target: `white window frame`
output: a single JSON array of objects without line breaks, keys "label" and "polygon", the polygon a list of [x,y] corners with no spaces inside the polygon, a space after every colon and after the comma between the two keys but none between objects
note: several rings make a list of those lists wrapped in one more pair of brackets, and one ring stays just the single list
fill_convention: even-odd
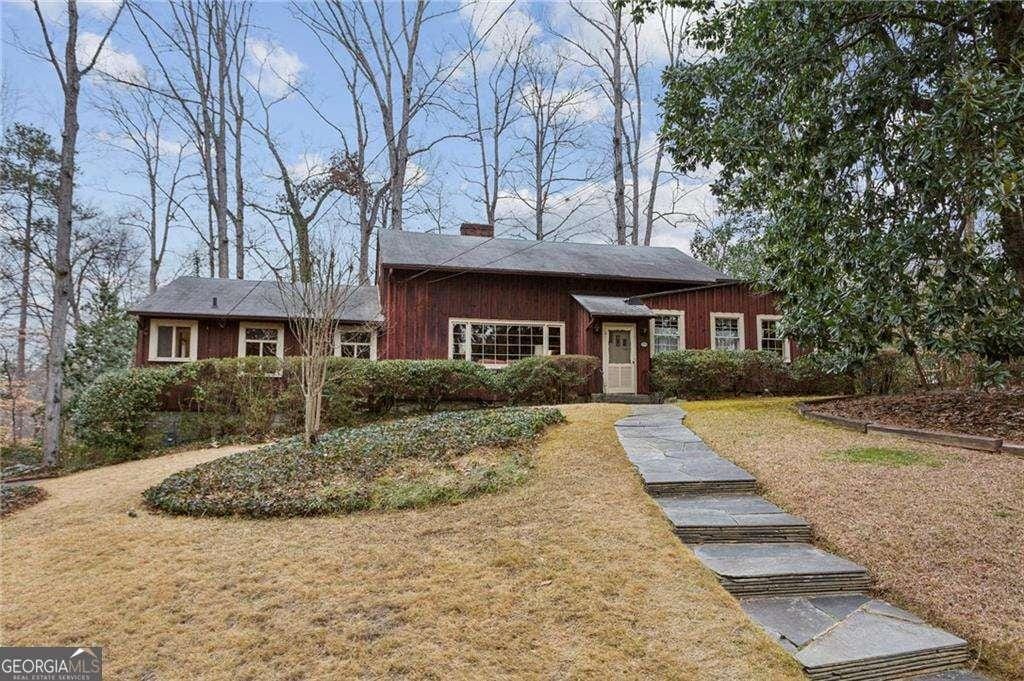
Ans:
[{"label": "white window frame", "polygon": [[[762,321],[772,321],[779,322],[784,318],[780,315],[774,315],[762,314],[756,316],[757,330],[757,350],[763,350],[763,334]],[[790,341],[787,337],[783,337],[783,352],[782,357],[783,361],[787,363],[791,362],[791,354]]]},{"label": "white window frame", "polygon": [[[448,341],[448,359],[464,359],[471,362],[471,352],[470,343],[471,331],[467,336],[461,357],[457,357],[453,351],[454,337],[454,327],[458,324],[484,324],[530,326],[543,326],[543,340],[544,356],[549,356],[549,327],[556,327],[560,328],[560,355],[566,355],[565,345],[566,343],[565,322],[534,320],[479,319],[465,318],[449,318]],[[480,364],[484,367],[497,370],[501,369],[507,365]]]},{"label": "white window frame", "polygon": [[[180,363],[197,361],[198,349],[198,320],[180,319],[168,319],[151,319],[149,330],[149,344],[148,361],[153,362]],[[190,340],[189,347],[190,355],[189,358],[157,357],[158,339],[158,330],[159,326],[190,327]],[[176,345],[176,330],[172,336],[172,347]]]},{"label": "white window frame", "polygon": [[[679,333],[678,350],[685,349],[685,311],[677,310],[651,310],[655,316],[678,316]],[[652,357],[656,355],[655,334],[655,319],[652,317],[649,324],[649,334],[650,352]]]},{"label": "white window frame", "polygon": [[745,340],[744,313],[711,312],[710,315],[710,325],[709,329],[710,337],[710,345],[711,349],[717,350],[715,327],[715,321],[720,318],[725,319],[737,319],[738,323],[739,347],[736,349],[741,351],[745,349]]},{"label": "white window frame", "polygon": [[333,341],[333,348],[335,357],[341,357],[341,333],[356,331],[366,332],[370,334],[370,360],[377,360],[377,328],[361,325],[340,325],[334,330]]},{"label": "white window frame", "polygon": [[284,326],[282,323],[249,321],[249,322],[239,322],[238,341],[238,357],[242,358],[246,357],[245,352],[245,331],[248,329],[276,329],[278,333],[277,346],[275,355],[279,361],[284,359]]}]

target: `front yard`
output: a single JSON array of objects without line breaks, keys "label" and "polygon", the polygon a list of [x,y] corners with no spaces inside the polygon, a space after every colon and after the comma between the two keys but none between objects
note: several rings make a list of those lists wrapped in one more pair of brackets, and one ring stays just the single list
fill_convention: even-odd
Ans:
[{"label": "front yard", "polygon": [[810,522],[819,543],[868,568],[882,596],[968,639],[979,652],[985,668],[1008,679],[1024,677],[1024,463],[1016,457],[924,444],[903,439],[859,434],[799,418],[792,398],[685,402],[686,423],[720,454],[757,476],[769,499]]},{"label": "front yard", "polygon": [[641,486],[618,443],[611,424],[629,411],[625,406],[593,404],[563,407],[568,424],[554,426],[541,438],[531,478],[522,486],[452,505],[413,510],[271,520],[174,517],[145,511],[140,492],[174,472],[242,449],[236,448],[179,453],[85,472],[41,483],[49,498],[2,521],[0,633],[4,645],[103,644],[106,672],[112,678],[193,678],[222,679],[363,677],[470,678],[480,677],[798,679],[802,676],[788,655],[765,637],[677,539]]}]

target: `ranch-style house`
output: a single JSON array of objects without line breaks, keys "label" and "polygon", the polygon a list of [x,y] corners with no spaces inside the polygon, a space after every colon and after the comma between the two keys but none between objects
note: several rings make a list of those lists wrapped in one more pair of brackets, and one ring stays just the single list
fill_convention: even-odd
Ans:
[{"label": "ranch-style house", "polygon": [[[676,249],[494,238],[492,226],[466,223],[458,236],[384,230],[378,239],[377,284],[349,287],[346,303],[336,317],[335,352],[338,356],[374,359],[465,359],[498,369],[516,359],[536,355],[583,354],[601,359],[601,370],[592,378],[591,392],[609,394],[647,394],[651,355],[673,349],[759,349],[775,352],[788,361],[794,348],[780,335],[775,295],[755,292],[748,284],[732,279]],[[136,365],[186,362],[215,357],[297,355],[279,285],[269,281],[179,277],[129,308],[139,321]]]}]

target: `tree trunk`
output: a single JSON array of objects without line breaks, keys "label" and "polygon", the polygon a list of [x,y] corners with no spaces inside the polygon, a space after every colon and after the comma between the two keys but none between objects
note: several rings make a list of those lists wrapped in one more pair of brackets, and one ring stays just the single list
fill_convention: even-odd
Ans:
[{"label": "tree trunk", "polygon": [[214,137],[215,170],[216,178],[216,208],[218,251],[218,278],[230,278],[230,244],[227,223],[227,199],[228,189],[227,185],[226,118],[226,84],[228,76],[228,69],[225,37],[222,25],[216,35],[216,48],[218,55],[217,125]]},{"label": "tree trunk", "polygon": [[[1013,76],[1019,81],[1023,70],[1020,56],[1024,48],[1024,2],[996,2],[989,5],[989,19],[993,28],[993,38],[996,54],[995,67],[1005,73]],[[1009,194],[1000,210],[1001,240],[1004,253],[1024,296],[1024,192],[1019,179],[1006,178],[1003,183]],[[1006,137],[1012,147],[1019,145],[1020,135],[1008,130]],[[1020,159],[1024,156],[1024,149],[1014,148],[1015,158]],[[1015,126],[1020,126],[1019,120],[1009,124]]]},{"label": "tree trunk", "polygon": [[33,197],[34,177],[28,184],[26,195],[26,219],[23,236],[21,286],[19,297],[19,312],[15,378],[20,381],[25,379],[27,368],[27,360],[26,355],[28,331],[28,317],[31,259],[31,244],[33,225],[34,195]]},{"label": "tree trunk", "polygon": [[[542,125],[541,113],[534,113],[533,117],[534,129],[533,161],[534,183],[534,235],[536,240],[543,240],[544,236],[543,175],[544,163],[543,153],[545,138],[545,131]],[[541,98],[538,92],[538,104]]]},{"label": "tree trunk", "polygon": [[67,325],[71,287],[70,249],[71,243],[75,153],[79,126],[77,109],[80,92],[80,73],[76,58],[78,16],[75,3],[68,2],[68,35],[65,47],[65,83],[62,139],[59,178],[56,198],[57,214],[52,317],[47,359],[42,444],[42,459],[44,466],[55,466],[59,459],[62,424],[63,386]]},{"label": "tree trunk", "polygon": [[616,244],[625,245],[627,241],[624,193],[623,143],[623,108],[622,75],[622,9],[616,5],[614,12],[614,42],[612,54],[612,85],[614,116],[613,136],[612,140],[614,172],[614,203],[616,219]]},{"label": "tree trunk", "polygon": [[157,282],[158,272],[160,265],[160,259],[158,256],[158,229],[157,206],[157,179],[154,173],[148,173],[150,208],[149,224],[150,258],[150,264],[148,276],[148,281],[149,293],[152,294],[157,289]]},{"label": "tree trunk", "polygon": [[660,179],[661,165],[664,153],[665,143],[664,139],[660,139],[657,149],[645,214],[645,228],[643,246],[650,246],[653,232],[654,210],[657,191],[659,187]]},{"label": "tree trunk", "polygon": [[235,213],[234,217],[235,239],[236,269],[236,278],[245,279],[244,214],[244,183],[242,163],[242,130],[244,119],[244,101],[239,91],[237,110],[235,114],[235,156],[234,160],[235,182]]}]

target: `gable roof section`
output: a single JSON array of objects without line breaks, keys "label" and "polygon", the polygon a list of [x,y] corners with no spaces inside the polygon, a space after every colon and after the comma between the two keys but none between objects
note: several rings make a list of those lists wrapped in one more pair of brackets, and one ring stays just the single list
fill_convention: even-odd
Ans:
[{"label": "gable roof section", "polygon": [[443,271],[478,271],[502,273],[516,273],[706,284],[728,279],[727,275],[715,270],[674,248],[629,246],[567,242],[532,241],[384,230],[379,235],[379,261],[382,266],[393,267],[428,268]]},{"label": "gable roof section", "polygon": [[620,297],[576,294],[572,294],[572,298],[593,316],[609,316],[635,318],[650,318],[654,316],[653,312],[648,306],[641,302],[633,302],[629,299],[624,299]]},{"label": "gable roof section", "polygon": [[[262,319],[287,319],[288,315],[277,282],[193,277],[179,277],[129,307],[129,312],[136,315]],[[362,322],[383,321],[377,286],[348,286],[349,294],[345,306],[335,318],[339,321]],[[217,300],[217,307],[213,307],[214,296]]]}]

